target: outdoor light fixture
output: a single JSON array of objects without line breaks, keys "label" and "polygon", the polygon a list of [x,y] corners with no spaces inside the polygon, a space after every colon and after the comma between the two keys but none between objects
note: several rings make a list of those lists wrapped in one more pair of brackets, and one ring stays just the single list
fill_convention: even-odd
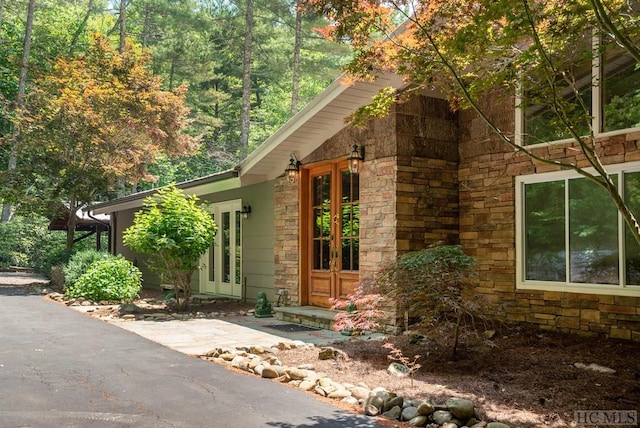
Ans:
[{"label": "outdoor light fixture", "polygon": [[285,170],[285,174],[287,179],[290,183],[294,183],[297,179],[299,172],[299,170],[301,163],[297,158],[294,153],[290,153],[290,159],[289,164]]},{"label": "outdoor light fixture", "polygon": [[240,213],[244,219],[246,219],[250,216],[248,215],[251,214],[252,210],[250,205],[244,205],[241,210]]},{"label": "outdoor light fixture", "polygon": [[364,159],[364,147],[360,147],[356,144],[354,144],[353,149],[351,153],[348,158],[348,164],[350,173],[355,174],[359,173],[360,168],[362,163]]}]

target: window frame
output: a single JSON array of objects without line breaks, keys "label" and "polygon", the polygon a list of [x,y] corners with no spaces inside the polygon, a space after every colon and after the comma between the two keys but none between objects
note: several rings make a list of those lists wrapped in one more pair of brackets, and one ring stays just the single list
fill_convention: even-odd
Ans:
[{"label": "window frame", "polygon": [[[626,258],[625,247],[625,224],[621,214],[617,212],[618,232],[619,268],[620,284],[572,283],[569,277],[564,281],[527,280],[525,266],[526,255],[525,250],[525,228],[524,189],[525,185],[560,180],[566,181],[583,177],[575,171],[555,171],[551,172],[519,176],[515,178],[516,260],[516,290],[531,290],[593,294],[628,296],[640,297],[640,285],[626,285],[626,277],[625,262]],[[607,166],[608,173],[618,175],[619,191],[623,195],[624,183],[624,174],[640,172],[640,161]],[[570,220],[567,215],[565,219],[567,226]],[[587,169],[591,173],[595,172]]]},{"label": "window frame", "polygon": [[[626,128],[603,132],[603,114],[604,110],[603,99],[604,79],[603,54],[595,55],[592,60],[591,73],[591,109],[592,113],[591,124],[595,139],[600,140],[608,138],[613,136],[626,134],[640,131],[640,127]],[[519,146],[533,148],[551,144],[565,144],[574,141],[574,138],[569,138],[533,144],[525,144],[526,118],[526,111],[525,101],[522,93],[521,88],[517,88],[515,96],[515,111],[516,115],[514,124],[515,130],[515,143]],[[601,41],[601,37],[594,32],[592,39],[592,48],[594,52],[600,51]],[[599,82],[599,84],[594,84],[594,82]]]}]

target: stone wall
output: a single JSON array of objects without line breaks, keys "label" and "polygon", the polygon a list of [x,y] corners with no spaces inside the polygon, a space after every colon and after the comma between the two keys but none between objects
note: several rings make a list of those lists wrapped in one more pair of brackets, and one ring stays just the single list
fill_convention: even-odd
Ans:
[{"label": "stone wall", "polygon": [[275,266],[275,289],[283,288],[288,291],[287,304],[299,305],[301,300],[299,294],[300,261],[299,257],[300,253],[299,242],[299,186],[294,183],[289,183],[285,177],[276,178],[274,187],[275,191],[275,246],[274,250]]},{"label": "stone wall", "polygon": [[[515,227],[515,176],[557,170],[557,167],[535,162],[527,156],[516,152],[498,139],[473,113],[461,114],[460,164],[458,174],[460,193],[460,242],[465,252],[478,258],[480,265],[480,279],[476,289],[487,301],[487,311],[500,318],[537,324],[542,328],[590,335],[603,334],[613,337],[640,341],[640,298],[602,295],[524,290],[516,290]],[[600,139],[598,150],[605,165],[640,159],[640,132]],[[493,100],[486,101],[485,107],[501,129],[514,131],[515,103],[512,99]],[[570,143],[543,147],[535,149],[536,154],[558,160],[573,161],[582,166],[587,165],[579,150]]]}]

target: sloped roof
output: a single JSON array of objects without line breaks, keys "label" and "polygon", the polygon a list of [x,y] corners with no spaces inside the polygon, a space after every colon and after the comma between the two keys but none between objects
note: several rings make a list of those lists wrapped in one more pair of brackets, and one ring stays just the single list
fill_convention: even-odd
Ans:
[{"label": "sloped roof", "polygon": [[389,73],[384,73],[376,80],[372,82],[358,81],[351,85],[344,84],[346,74],[342,75],[317,97],[308,104],[246,158],[239,166],[241,180],[242,184],[249,184],[274,179],[283,173],[289,162],[290,154],[294,153],[299,160],[306,157],[324,142],[345,127],[345,118],[364,105],[371,103],[372,97],[385,87],[400,89],[407,86],[399,75]]}]

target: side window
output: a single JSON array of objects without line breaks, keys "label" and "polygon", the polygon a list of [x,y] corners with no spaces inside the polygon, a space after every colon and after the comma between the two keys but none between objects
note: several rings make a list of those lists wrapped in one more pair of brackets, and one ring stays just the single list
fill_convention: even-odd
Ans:
[{"label": "side window", "polygon": [[[599,186],[587,179],[571,173],[561,174],[549,173],[549,181],[544,181],[545,173],[519,178],[518,195],[519,213],[518,220],[519,276],[518,287],[536,289],[558,289],[583,292],[585,285],[591,289],[599,287],[615,294],[615,289],[640,291],[640,246],[622,219],[609,195]],[[610,175],[627,204],[636,215],[640,217],[640,172],[635,165],[636,171],[619,170]]]},{"label": "side window", "polygon": [[640,127],[640,66],[633,57],[613,44],[609,42],[602,50],[600,55],[595,55],[595,50],[581,57],[595,57],[567,63],[565,72],[559,73],[554,82],[555,90],[551,90],[548,82],[536,83],[534,78],[523,78],[523,93],[520,97],[518,113],[522,119],[517,121],[517,131],[522,145],[531,145],[568,139],[572,137],[567,124],[570,124],[579,136],[589,135],[591,127],[596,133],[615,131]]},{"label": "side window", "polygon": [[640,127],[640,68],[634,59],[629,54],[616,54],[610,50],[605,52],[603,70],[603,103],[602,126],[603,132],[611,131],[629,128]]}]

